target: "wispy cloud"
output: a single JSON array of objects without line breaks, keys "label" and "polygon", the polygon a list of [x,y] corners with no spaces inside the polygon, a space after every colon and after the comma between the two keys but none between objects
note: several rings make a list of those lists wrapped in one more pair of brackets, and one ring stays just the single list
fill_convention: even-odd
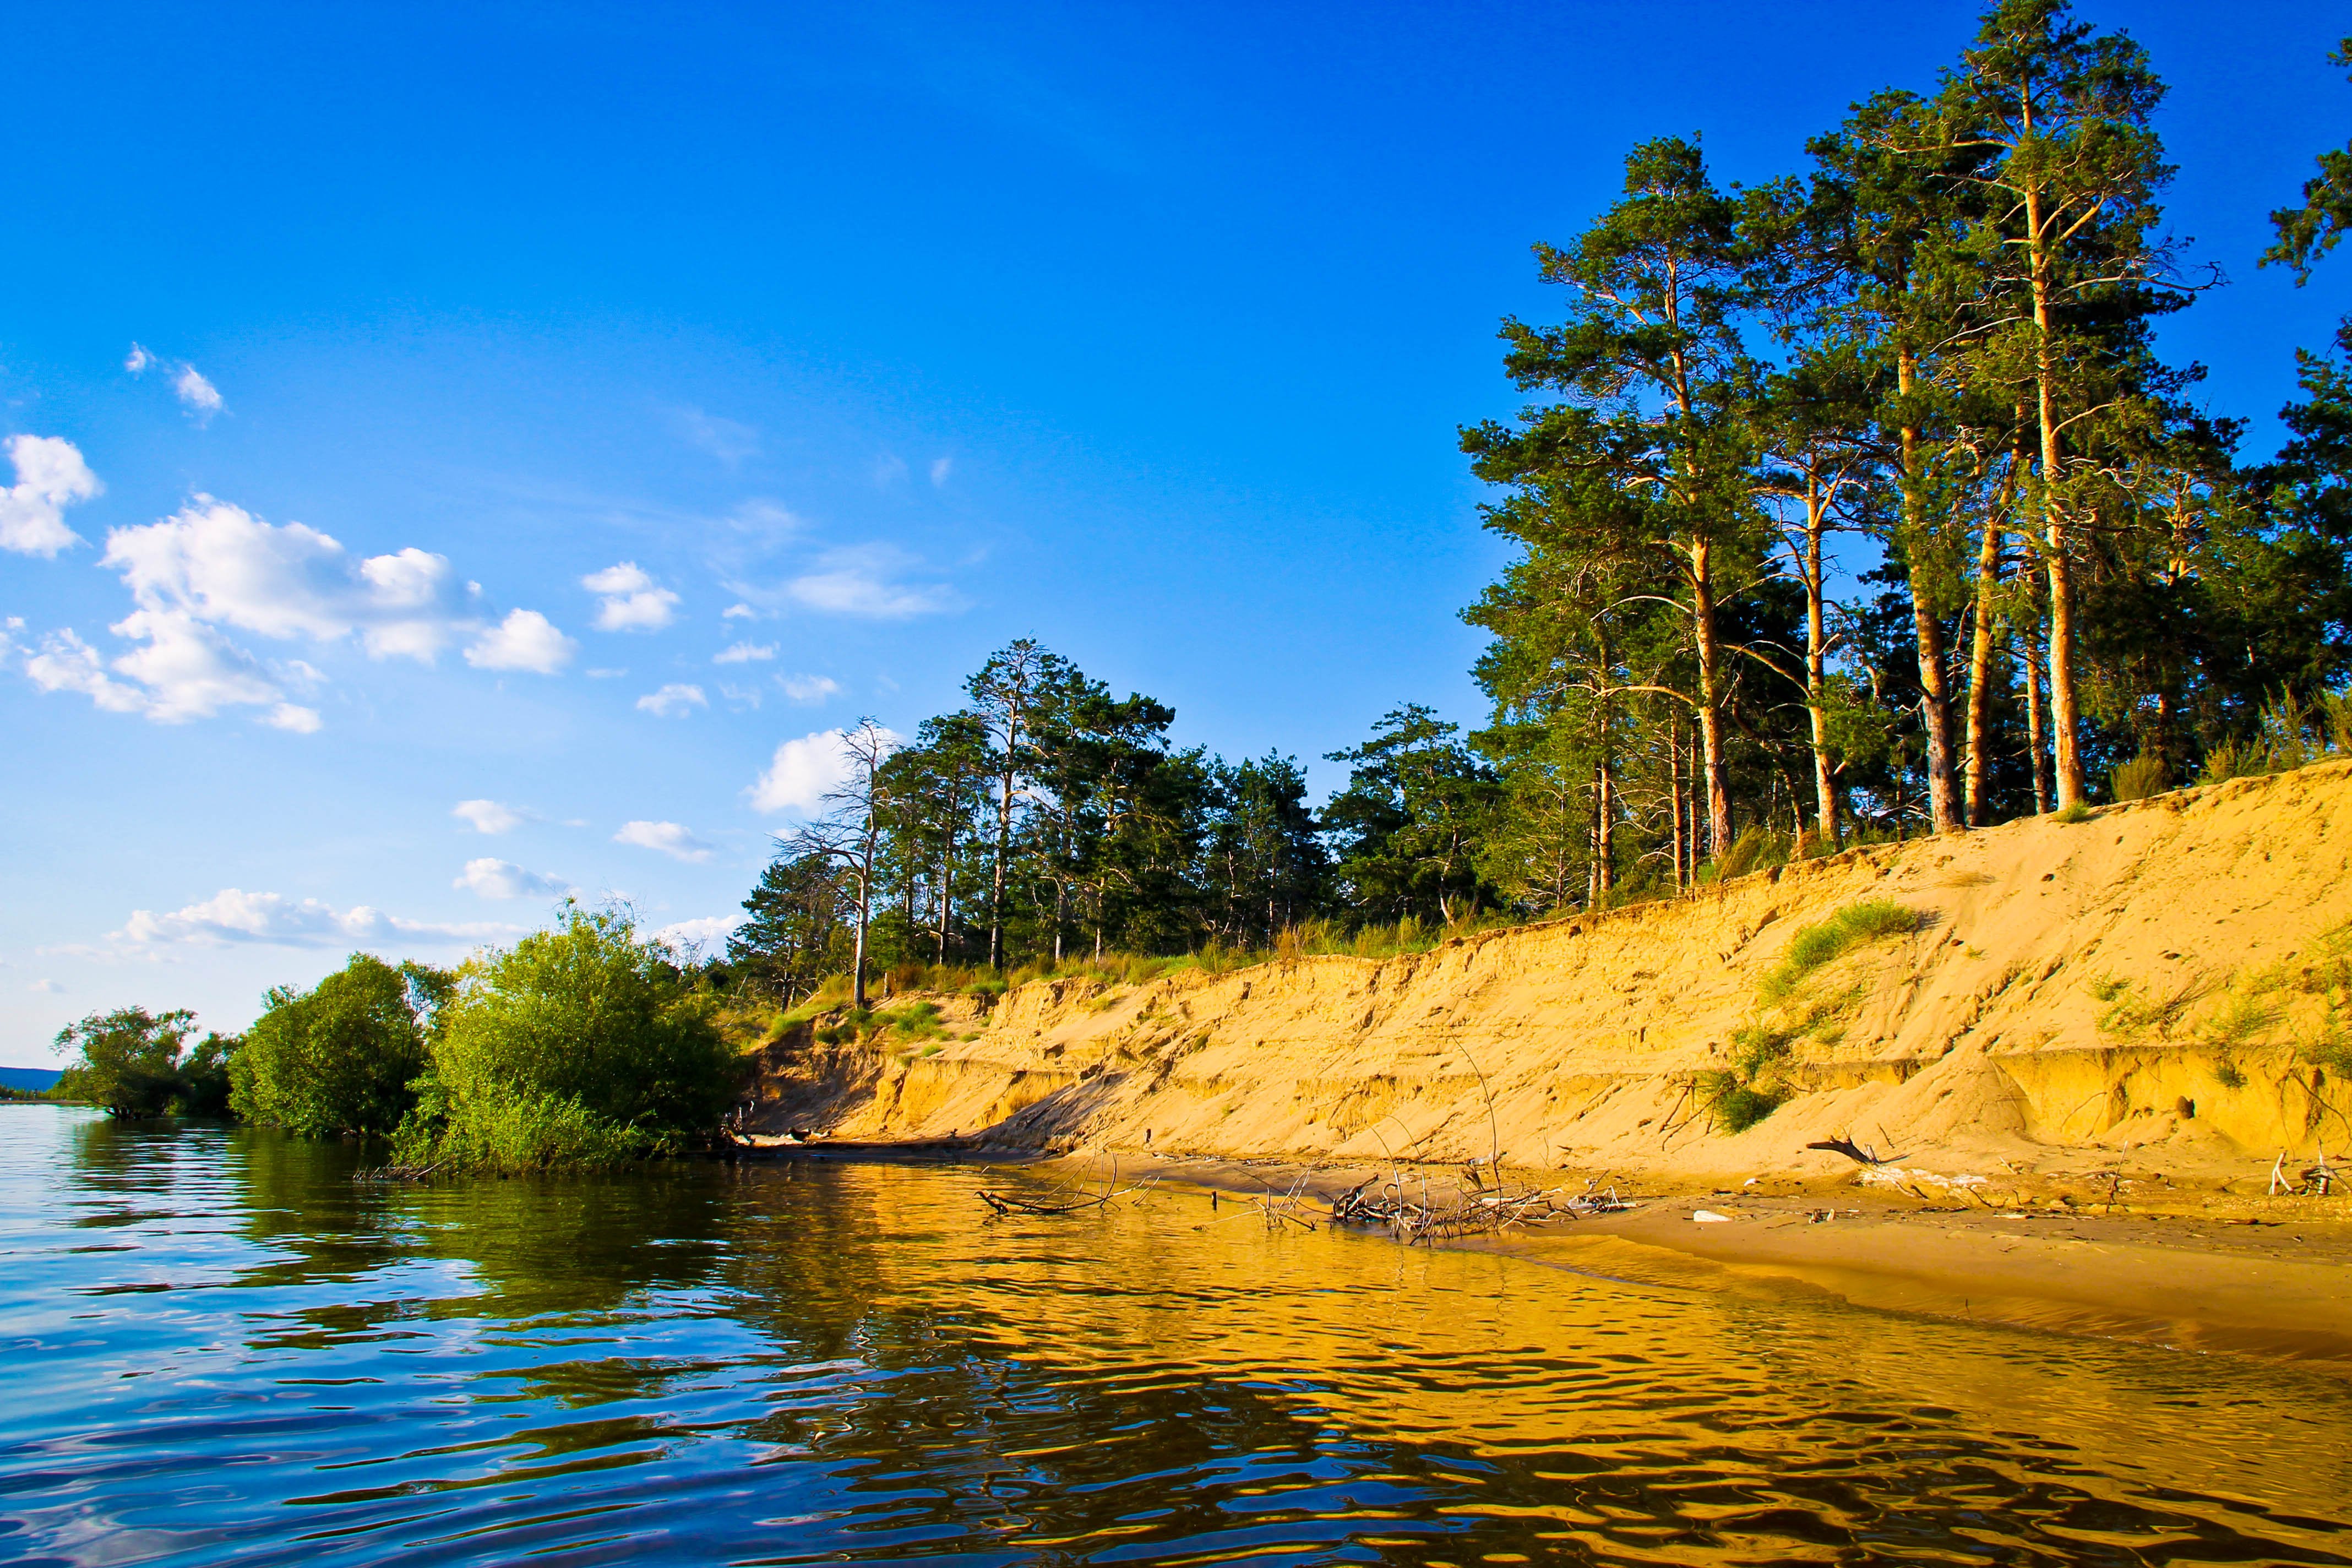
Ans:
[{"label": "wispy cloud", "polygon": [[480,858],[469,860],[451,886],[489,900],[510,900],[529,896],[560,896],[573,890],[571,884],[560,878],[532,872],[513,862],[495,858]]},{"label": "wispy cloud", "polygon": [[639,710],[649,712],[658,717],[681,716],[697,707],[708,708],[708,699],[698,684],[670,683],[636,700],[635,706]]},{"label": "wispy cloud", "polygon": [[200,425],[206,424],[226,406],[224,401],[215,385],[192,364],[184,363],[173,382],[173,394]]},{"label": "wispy cloud", "polygon": [[661,928],[653,933],[655,941],[677,948],[699,949],[708,944],[724,941],[747,917],[739,914],[730,916],[711,916],[675,922]]},{"label": "wispy cloud", "polygon": [[633,820],[625,824],[614,836],[614,842],[655,850],[684,862],[698,863],[707,861],[712,857],[712,847],[697,838],[681,824],[665,821]]},{"label": "wispy cloud", "polygon": [[929,478],[934,488],[943,488],[950,475],[953,464],[951,456],[940,456],[929,465]]},{"label": "wispy cloud", "polygon": [[173,393],[197,425],[204,426],[225,409],[225,401],[215,384],[189,362],[182,361],[173,365],[134,341],[123,363],[124,371],[137,378],[152,369],[161,369],[169,373]]},{"label": "wispy cloud", "polygon": [[451,810],[452,816],[467,822],[478,833],[488,836],[503,834],[522,824],[526,819],[524,816],[506,805],[488,799],[471,799],[459,802]]},{"label": "wispy cloud", "polygon": [[793,578],[785,586],[790,598],[805,606],[826,613],[877,619],[903,619],[950,612],[963,606],[963,598],[943,584],[907,584],[900,576],[918,563],[904,552],[885,543],[832,549],[818,558],[816,570]]},{"label": "wispy cloud", "polygon": [[842,689],[836,681],[827,676],[804,674],[792,675],[779,674],[775,679],[779,686],[793,701],[804,704],[818,704],[840,693]]},{"label": "wispy cloud", "polygon": [[714,665],[732,665],[773,659],[777,652],[776,645],[761,645],[744,641],[732,645],[713,657]]},{"label": "wispy cloud", "polygon": [[318,900],[291,900],[273,892],[250,893],[230,887],[208,900],[161,914],[143,910],[134,910],[123,928],[109,936],[116,951],[146,952],[173,947],[218,947],[241,944],[294,947],[341,946],[347,943],[399,939],[416,943],[445,945],[470,944],[516,933],[521,928],[501,923],[475,922],[448,924],[405,920],[363,905],[341,910]]},{"label": "wispy cloud", "polygon": [[685,443],[709,455],[731,469],[760,452],[759,432],[751,426],[709,413],[698,407],[687,406],[671,411],[672,427]]}]

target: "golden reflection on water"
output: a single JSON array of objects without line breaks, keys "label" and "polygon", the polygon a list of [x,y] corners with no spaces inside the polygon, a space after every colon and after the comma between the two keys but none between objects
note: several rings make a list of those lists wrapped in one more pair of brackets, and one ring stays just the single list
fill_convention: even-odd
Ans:
[{"label": "golden reflection on water", "polygon": [[[93,1562],[76,1541],[148,1542],[176,1560],[420,1562],[681,1557],[699,1561],[1278,1562],[2341,1562],[2352,1458],[2352,1394],[2339,1379],[2247,1361],[1577,1272],[1495,1253],[1404,1248],[1379,1237],[1284,1230],[1171,1189],[1092,1215],[992,1219],[975,1188],[1025,1181],[1019,1172],[804,1163],[674,1167],[604,1181],[353,1184],[355,1152],[249,1133],[166,1134],[79,1123],[52,1165],[0,1166],[6,1246],[30,1262],[0,1309],[34,1346],[0,1431],[0,1540]],[[11,1457],[39,1482],[7,1489]]]}]

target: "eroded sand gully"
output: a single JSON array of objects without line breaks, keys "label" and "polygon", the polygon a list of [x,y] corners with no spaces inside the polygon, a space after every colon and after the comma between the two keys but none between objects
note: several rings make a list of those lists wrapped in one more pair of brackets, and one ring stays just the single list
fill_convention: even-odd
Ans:
[{"label": "eroded sand gully", "polygon": [[[1646,1221],[1643,1243],[1745,1257],[1801,1253],[1788,1224],[1810,1208],[2201,1215],[2284,1221],[2337,1268],[2346,1249],[2332,1214],[2352,1197],[2268,1197],[2272,1171],[2352,1154],[2352,1093],[2311,1054],[2329,1023],[2327,978],[2352,913],[2352,763],[2332,763],[2105,808],[2076,824],[2042,818],[1956,837],[1862,850],[1748,877],[1678,900],[1459,939],[1428,953],[1383,961],[1305,957],[1211,977],[1183,972],[1130,989],[1078,980],[1031,984],[988,1007],[968,997],[935,998],[959,1039],[926,1057],[787,1038],[769,1049],[756,1128],[842,1140],[961,1140],[1051,1155],[1286,1162],[1328,1173],[1499,1159],[1512,1181],[1604,1180],[1649,1192],[1714,1194],[1749,1223],[1714,1227],[1701,1247],[1686,1208]],[[1791,1047],[1784,1074],[1800,1093],[1748,1131],[1727,1135],[1700,1107],[1694,1078],[1729,1066],[1742,1027],[1796,1020],[1811,1006],[1826,1019]],[[1916,929],[1853,950],[1817,972],[1777,1011],[1759,992],[1797,932],[1858,901],[1884,898],[1916,912]],[[1807,1144],[1841,1135],[1903,1158],[1875,1170]],[[1823,1268],[1882,1267],[1851,1229]],[[1954,1246],[2007,1258],[2021,1244],[1991,1237]],[[2298,1279],[2297,1303],[2352,1293]],[[2145,1310],[2163,1290],[2154,1276],[2133,1286]]]}]

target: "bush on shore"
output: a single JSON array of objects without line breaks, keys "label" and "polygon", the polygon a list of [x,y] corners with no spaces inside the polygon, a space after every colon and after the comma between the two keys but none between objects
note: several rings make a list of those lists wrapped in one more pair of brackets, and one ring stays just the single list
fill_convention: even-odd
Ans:
[{"label": "bush on shore", "polygon": [[241,1118],[307,1136],[390,1134],[416,1101],[412,1081],[427,1067],[427,1035],[432,1014],[455,977],[412,963],[396,968],[370,954],[358,953],[310,991],[275,987],[230,1065],[231,1106]]},{"label": "bush on shore", "polygon": [[195,1015],[184,1008],[157,1015],[135,1007],[89,1015],[58,1031],[55,1048],[79,1053],[50,1091],[50,1099],[99,1105],[119,1119],[167,1115],[220,1115],[226,1110],[229,1096],[228,1062],[237,1041],[211,1033],[191,1047]]},{"label": "bush on shore", "polygon": [[401,1160],[499,1171],[602,1166],[677,1150],[716,1130],[737,1095],[740,1066],[713,1022],[711,1006],[665,945],[642,936],[626,912],[570,907],[561,925],[475,957],[460,969],[430,1043],[430,1068],[415,1083],[417,1099],[395,1142]]}]

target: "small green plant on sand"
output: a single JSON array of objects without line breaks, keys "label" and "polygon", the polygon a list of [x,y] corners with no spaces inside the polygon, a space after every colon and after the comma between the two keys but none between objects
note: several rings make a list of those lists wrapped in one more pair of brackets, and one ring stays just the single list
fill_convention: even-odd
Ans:
[{"label": "small green plant on sand", "polygon": [[1806,977],[1851,950],[1885,937],[1909,933],[1918,927],[1917,912],[1892,900],[1878,899],[1861,901],[1840,910],[1827,920],[1802,929],[1791,940],[1781,963],[1765,977],[1759,987],[1759,999],[1774,1005],[1788,997]]},{"label": "small green plant on sand", "polygon": [[2086,803],[2079,800],[2051,815],[2052,819],[2061,824],[2070,825],[2078,824],[2091,819],[2095,810]]},{"label": "small green plant on sand", "polygon": [[2228,1061],[2221,1061],[2214,1067],[2212,1075],[2216,1082],[2226,1090],[2234,1091],[2243,1089],[2247,1081],[2246,1076],[2241,1068]]},{"label": "small green plant on sand", "polygon": [[1784,1067],[1799,1040],[1808,1037],[1832,1044],[1843,1037],[1843,1023],[1858,1006],[1866,990],[1860,983],[1830,994],[1809,989],[1807,980],[1846,952],[1880,940],[1914,931],[1921,921],[1918,912],[1891,900],[1876,899],[1848,905],[1823,921],[1798,931],[1780,963],[1759,984],[1759,1002],[1776,1016],[1748,1024],[1733,1034],[1727,1068],[1700,1074],[1693,1084],[1695,1095],[1722,1130],[1737,1134],[1764,1120],[1796,1093]]}]

